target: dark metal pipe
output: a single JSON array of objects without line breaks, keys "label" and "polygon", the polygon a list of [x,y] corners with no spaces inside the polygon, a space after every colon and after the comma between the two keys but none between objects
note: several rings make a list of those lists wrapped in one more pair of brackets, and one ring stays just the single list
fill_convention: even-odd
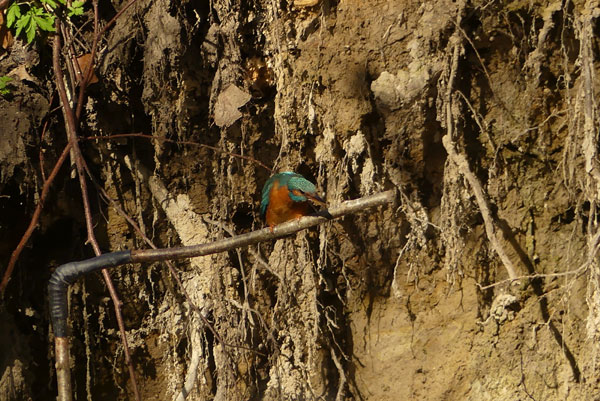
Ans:
[{"label": "dark metal pipe", "polygon": [[148,262],[186,258],[207,255],[283,237],[299,231],[322,223],[328,220],[369,208],[395,202],[396,192],[392,190],[349,201],[329,210],[329,214],[302,217],[302,219],[290,221],[277,226],[272,231],[268,228],[221,240],[210,243],[176,248],[171,248],[140,250],[129,250],[104,254],[100,256],[81,261],[67,263],[58,267],[51,276],[48,286],[50,310],[56,345],[56,364],[59,387],[66,387],[58,393],[60,401],[71,401],[70,385],[67,325],[68,312],[67,301],[68,287],[82,276],[91,272],[130,263]]},{"label": "dark metal pipe", "polygon": [[67,299],[67,293],[68,287],[76,281],[80,277],[88,273],[105,268],[113,267],[128,263],[131,263],[131,251],[127,250],[118,252],[108,253],[86,260],[64,264],[58,267],[51,276],[48,287],[50,310],[53,330],[56,337],[67,337],[67,320],[68,316]]},{"label": "dark metal pipe", "polygon": [[210,243],[174,248],[169,248],[123,251],[104,254],[100,256],[77,262],[72,262],[59,266],[51,276],[48,287],[51,318],[55,337],[67,337],[67,292],[69,285],[73,284],[79,277],[88,273],[105,268],[110,268],[129,263],[137,263],[179,259],[206,255],[240,247],[252,245],[263,241],[281,238],[299,231],[322,223],[331,218],[335,218],[369,208],[393,202],[395,198],[395,191],[390,190],[381,193],[345,202],[338,206],[329,210],[330,215],[326,217],[320,216],[308,216],[298,220],[293,220],[277,226],[272,231],[268,228],[221,240]]}]

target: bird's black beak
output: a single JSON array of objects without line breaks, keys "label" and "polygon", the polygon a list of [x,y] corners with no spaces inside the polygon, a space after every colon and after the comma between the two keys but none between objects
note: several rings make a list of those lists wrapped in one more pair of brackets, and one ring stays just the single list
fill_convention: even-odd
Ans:
[{"label": "bird's black beak", "polygon": [[317,205],[326,208],[327,206],[326,202],[322,198],[317,195],[307,194],[305,192],[305,195],[308,199],[313,205]]},{"label": "bird's black beak", "polygon": [[315,216],[324,217],[330,220],[334,218],[333,217],[326,208],[321,210],[319,210],[314,213]]}]

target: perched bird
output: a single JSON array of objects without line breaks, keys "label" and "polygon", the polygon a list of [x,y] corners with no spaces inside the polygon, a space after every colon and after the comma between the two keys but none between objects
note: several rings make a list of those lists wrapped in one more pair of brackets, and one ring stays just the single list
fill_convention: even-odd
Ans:
[{"label": "perched bird", "polygon": [[292,219],[301,217],[310,214],[314,209],[315,205],[326,207],[325,201],[317,195],[316,186],[306,179],[301,175],[290,171],[276,174],[269,178],[265,184],[262,191],[262,199],[260,209],[261,218],[266,216],[266,221],[272,232],[274,226]]}]

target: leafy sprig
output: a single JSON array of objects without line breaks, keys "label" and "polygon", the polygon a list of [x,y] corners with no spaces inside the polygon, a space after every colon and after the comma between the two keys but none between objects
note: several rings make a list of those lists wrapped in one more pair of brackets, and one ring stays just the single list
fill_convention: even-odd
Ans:
[{"label": "leafy sprig", "polygon": [[5,96],[6,96],[10,95],[11,91],[11,90],[8,83],[13,79],[7,76],[1,76],[0,79],[0,95]]},{"label": "leafy sprig", "polygon": [[7,27],[15,29],[15,36],[19,36],[24,31],[28,43],[32,43],[38,31],[55,32],[54,23],[58,10],[62,7],[66,8],[66,14],[68,18],[81,15],[83,14],[83,9],[84,1],[73,1],[70,6],[66,4],[66,0],[36,0],[32,1],[26,2],[13,1],[7,10]]}]

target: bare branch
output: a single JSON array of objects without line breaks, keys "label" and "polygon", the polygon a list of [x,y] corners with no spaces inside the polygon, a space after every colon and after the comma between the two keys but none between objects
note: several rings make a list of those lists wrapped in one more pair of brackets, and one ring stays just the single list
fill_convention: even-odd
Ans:
[{"label": "bare branch", "polygon": [[40,215],[50,188],[57,174],[70,152],[71,146],[68,143],[55,165],[49,177],[44,183],[38,204],[37,205],[28,227],[22,237],[18,245],[12,253],[7,267],[3,276],[2,282],[0,284],[0,296],[2,295],[10,279],[12,272],[21,253],[38,224]]},{"label": "bare branch", "polygon": [[[277,226],[272,231],[268,228],[209,243],[177,248],[167,248],[152,250],[135,250],[131,251],[132,262],[148,262],[171,259],[177,259],[208,255],[234,249],[240,247],[252,245],[261,242],[284,237],[310,227],[318,225],[328,221],[328,218],[319,216],[307,216],[297,220],[293,220]],[[331,216],[335,218],[354,213],[370,208],[391,203],[395,198],[395,190],[390,190],[381,193],[345,202],[339,206],[329,209]]]}]

